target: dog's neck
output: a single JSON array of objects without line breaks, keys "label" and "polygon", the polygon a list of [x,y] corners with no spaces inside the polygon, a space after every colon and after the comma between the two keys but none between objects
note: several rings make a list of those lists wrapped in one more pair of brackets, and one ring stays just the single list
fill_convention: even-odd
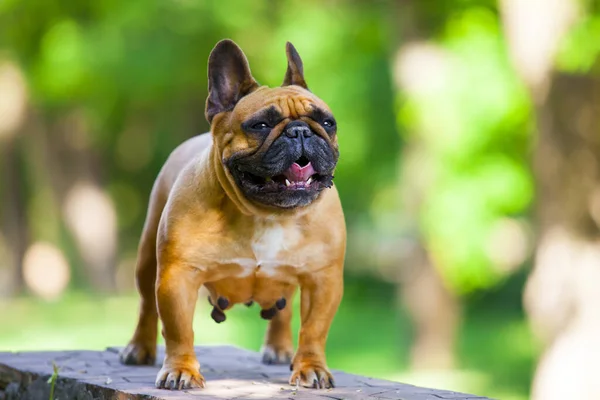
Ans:
[{"label": "dog's neck", "polygon": [[224,191],[226,195],[241,213],[247,216],[256,215],[259,210],[247,201],[243,201],[242,197],[243,195],[227,175],[228,173],[222,163],[220,153],[217,146],[213,144],[210,149],[209,159],[212,164],[218,183]]}]

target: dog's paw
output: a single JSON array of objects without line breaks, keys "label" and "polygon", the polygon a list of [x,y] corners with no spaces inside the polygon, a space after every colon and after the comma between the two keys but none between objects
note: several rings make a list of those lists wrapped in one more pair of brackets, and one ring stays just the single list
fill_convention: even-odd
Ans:
[{"label": "dog's paw", "polygon": [[205,380],[198,368],[191,368],[179,366],[165,366],[162,367],[157,376],[155,384],[156,388],[162,389],[179,390],[194,388],[204,388],[206,384]]},{"label": "dog's paw", "polygon": [[273,365],[289,364],[293,356],[293,348],[291,345],[285,346],[269,345],[265,345],[262,349],[262,364]]},{"label": "dog's paw", "polygon": [[327,389],[335,387],[334,379],[332,375],[323,363],[311,361],[295,361],[293,367],[292,373],[289,381],[290,385],[301,386],[308,388],[323,389]]},{"label": "dog's paw", "polygon": [[120,353],[119,358],[122,364],[129,365],[154,365],[156,360],[156,346],[148,346],[144,344],[131,341]]}]

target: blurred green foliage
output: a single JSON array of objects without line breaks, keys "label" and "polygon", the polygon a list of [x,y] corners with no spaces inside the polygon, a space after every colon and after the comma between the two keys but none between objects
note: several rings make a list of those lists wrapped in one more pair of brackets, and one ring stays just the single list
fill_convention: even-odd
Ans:
[{"label": "blurred green foliage", "polygon": [[[600,43],[592,38],[597,38],[600,33],[600,11],[596,5],[596,10],[586,14],[578,21],[568,34],[566,40],[564,40],[557,58],[557,67],[561,70],[578,73],[598,72],[597,60],[600,53]],[[591,0],[590,3],[595,3]]]},{"label": "blurred green foliage", "polygon": [[[206,93],[206,63],[209,52],[216,42],[225,37],[233,38],[246,52],[255,76],[260,83],[274,85],[281,84],[286,66],[284,47],[286,41],[293,41],[303,57],[306,77],[312,90],[330,104],[340,122],[340,143],[343,148],[342,165],[336,178],[349,219],[359,219],[376,191],[382,184],[394,180],[394,167],[400,140],[394,126],[393,91],[388,64],[393,22],[386,14],[389,3],[349,3],[341,7],[334,2],[260,2],[230,1],[226,4],[207,1],[116,2],[108,1],[92,3],[61,1],[43,2],[4,2],[0,20],[0,47],[25,70],[34,104],[40,107],[43,117],[51,120],[74,110],[84,115],[88,137],[81,139],[99,156],[105,183],[118,208],[122,250],[134,248],[142,225],[147,198],[153,180],[170,151],[185,139],[209,129],[203,115]],[[302,13],[289,12],[297,7]]]},{"label": "blurred green foliage", "polygon": [[528,151],[530,143],[531,105],[526,89],[520,82],[511,67],[497,14],[491,9],[476,6],[459,11],[449,16],[435,43],[439,46],[444,64],[440,69],[441,78],[424,90],[404,98],[399,111],[399,123],[409,130],[408,141],[418,141],[423,148],[419,161],[429,179],[420,217],[423,235],[447,283],[460,294],[493,287],[506,275],[500,273],[488,255],[488,243],[496,225],[502,218],[524,216],[533,199],[533,180],[528,165]]},{"label": "blurred green foliage", "polygon": [[[503,268],[488,250],[503,220],[519,221],[528,229],[535,192],[529,159],[535,122],[532,99],[512,68],[496,2],[491,0],[429,1],[286,0],[274,1],[143,0],[85,2],[66,0],[0,0],[0,59],[16,62],[24,73],[29,90],[31,117],[62,158],[61,147],[76,149],[92,162],[92,170],[114,203],[118,219],[118,262],[132,266],[152,182],[169,153],[182,141],[209,128],[204,118],[207,55],[218,40],[231,37],[243,48],[259,83],[279,86],[285,71],[284,42],[292,41],[303,58],[308,86],[331,106],[338,120],[341,158],[335,181],[341,195],[351,240],[366,230],[372,243],[405,236],[422,241],[448,288],[461,297],[467,311],[458,346],[459,368],[484,372],[483,394],[525,399],[536,349],[524,322],[519,298],[524,276],[514,273],[527,262],[527,253],[511,268]],[[347,262],[360,277],[349,274],[345,301],[332,333],[332,367],[394,379],[407,367],[407,348],[412,334],[405,315],[394,310],[395,287],[372,272],[378,268],[349,257]],[[11,304],[8,327],[0,328],[0,350],[15,348],[99,347],[126,342],[136,302],[129,296],[101,300],[73,294],[57,304],[43,304],[25,298]],[[22,135],[19,177],[26,183],[26,205],[32,240],[50,241],[64,250],[72,266],[82,263],[60,216],[61,205],[53,196],[48,176],[38,172],[48,168],[35,137]],[[558,69],[579,73],[593,72],[600,49],[600,13],[590,7],[567,37],[557,58]],[[199,342],[228,341],[258,349],[262,335],[262,322],[238,310],[223,328],[199,329]],[[414,75],[402,78],[402,52],[415,41],[433,57]],[[73,268],[72,290],[79,291],[88,287],[81,267]],[[408,192],[414,204],[402,203],[401,192]],[[105,308],[99,320],[94,308],[99,302]],[[251,332],[244,336],[235,330],[242,325]],[[66,173],[65,169],[49,171],[56,176]],[[207,313],[198,322],[203,326]]]},{"label": "blurred green foliage", "polygon": [[86,3],[59,1],[42,3],[23,1],[3,4],[1,45],[21,64],[27,75],[34,103],[40,106],[45,118],[52,119],[73,110],[83,114],[89,137],[83,139],[99,158],[107,188],[117,206],[122,253],[134,250],[143,220],[147,196],[153,180],[170,151],[185,138],[209,129],[202,114],[206,92],[206,58],[214,43],[225,36],[235,39],[246,52],[257,80],[274,86],[281,82],[285,68],[283,45],[287,39],[295,43],[304,60],[307,79],[312,90],[330,104],[340,122],[341,164],[336,178],[350,226],[355,222],[376,229],[373,222],[381,211],[396,205],[392,197],[382,203],[382,193],[395,184],[402,137],[422,141],[427,150],[421,166],[433,177],[419,217],[421,230],[445,279],[458,293],[493,287],[501,277],[486,254],[486,241],[499,218],[524,214],[532,199],[533,186],[526,162],[530,105],[525,91],[510,68],[497,14],[487,2],[474,2],[441,11],[425,6],[419,11],[436,23],[433,41],[451,56],[445,78],[431,90],[417,95],[395,94],[390,63],[397,44],[403,43],[397,21],[404,10],[391,2],[263,2],[229,1],[226,7],[209,1],[114,2]]}]

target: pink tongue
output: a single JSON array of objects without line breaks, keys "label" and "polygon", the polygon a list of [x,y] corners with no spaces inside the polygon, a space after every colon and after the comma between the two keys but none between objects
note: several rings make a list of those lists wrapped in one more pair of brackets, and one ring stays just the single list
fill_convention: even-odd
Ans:
[{"label": "pink tongue", "polygon": [[310,162],[302,168],[298,163],[294,163],[284,174],[287,179],[291,182],[307,181],[311,176],[315,174],[315,170]]}]

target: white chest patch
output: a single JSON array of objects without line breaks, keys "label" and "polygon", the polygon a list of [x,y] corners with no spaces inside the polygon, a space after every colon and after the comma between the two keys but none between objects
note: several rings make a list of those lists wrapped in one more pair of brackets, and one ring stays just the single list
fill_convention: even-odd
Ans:
[{"label": "white chest patch", "polygon": [[289,247],[299,239],[299,235],[297,229],[284,228],[280,223],[273,221],[265,221],[258,224],[252,239],[251,247],[262,272],[268,275],[274,274],[279,266],[284,265],[293,265],[297,262],[291,262],[290,256],[285,256]]},{"label": "white chest patch", "polygon": [[252,240],[251,247],[256,258],[259,264],[261,264],[265,261],[272,261],[276,259],[280,251],[285,249],[285,230],[277,223],[273,223],[268,225],[259,227],[255,232]]},{"label": "white chest patch", "polygon": [[252,258],[235,258],[219,259],[219,264],[236,264],[242,267],[242,271],[236,277],[245,277],[260,271],[261,275],[272,276],[276,275],[278,268],[282,266],[301,268],[306,264],[305,252],[301,251],[288,251],[291,249],[296,249],[298,243],[302,237],[300,229],[298,227],[289,224],[285,226],[276,221],[266,221],[262,220],[256,223],[256,228],[252,237],[249,242],[250,248],[254,257]]}]

